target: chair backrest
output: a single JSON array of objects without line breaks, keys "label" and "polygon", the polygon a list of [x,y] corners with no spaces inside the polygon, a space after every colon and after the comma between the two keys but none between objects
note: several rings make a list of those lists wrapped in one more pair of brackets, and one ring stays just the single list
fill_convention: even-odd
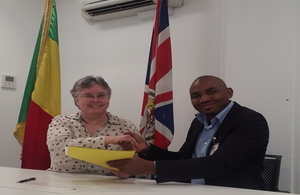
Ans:
[{"label": "chair backrest", "polygon": [[265,155],[264,164],[264,169],[262,173],[263,178],[265,183],[266,189],[266,190],[271,191],[279,191],[278,186],[279,177],[280,173],[281,160],[282,156],[280,155],[275,155],[267,154]]}]

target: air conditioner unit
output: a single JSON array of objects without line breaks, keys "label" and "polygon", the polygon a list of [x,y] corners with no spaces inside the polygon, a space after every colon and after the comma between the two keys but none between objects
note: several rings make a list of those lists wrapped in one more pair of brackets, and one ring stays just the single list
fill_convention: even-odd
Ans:
[{"label": "air conditioner unit", "polygon": [[[138,15],[138,13],[147,11],[152,10],[156,8],[156,0],[79,0],[81,8],[81,14],[83,18],[89,21],[101,21],[108,20],[125,17],[131,16]],[[173,8],[183,6],[183,0],[168,0],[168,4],[169,8]]]}]

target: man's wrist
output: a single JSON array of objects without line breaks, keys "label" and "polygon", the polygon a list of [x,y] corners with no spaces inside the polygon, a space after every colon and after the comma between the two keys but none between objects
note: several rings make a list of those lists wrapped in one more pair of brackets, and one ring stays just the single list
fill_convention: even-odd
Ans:
[{"label": "man's wrist", "polygon": [[146,148],[139,153],[142,154],[144,156],[146,156],[150,148],[150,144],[146,143]]}]

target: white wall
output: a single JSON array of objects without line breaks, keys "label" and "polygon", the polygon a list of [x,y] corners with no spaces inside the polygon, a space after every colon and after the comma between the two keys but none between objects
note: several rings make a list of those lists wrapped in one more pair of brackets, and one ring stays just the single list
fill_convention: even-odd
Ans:
[{"label": "white wall", "polygon": [[291,140],[293,136],[293,123],[294,115],[293,108],[300,98],[295,96],[295,91],[300,89],[295,87],[296,82],[295,77],[297,76],[295,71],[296,65],[296,40],[300,37],[297,33],[297,5],[295,1],[268,1],[229,0],[223,2],[225,15],[224,46],[224,59],[222,60],[225,80],[234,88],[236,92],[234,98],[239,102],[263,113],[267,119],[270,129],[270,141],[267,153],[283,155],[281,170],[281,181],[285,183],[281,188],[286,188],[291,182],[290,174],[294,171],[291,167],[291,153],[293,148],[291,144]]},{"label": "white wall", "polygon": [[295,74],[295,84],[294,86],[295,90],[294,95],[296,102],[295,100],[294,110],[293,125],[292,134],[293,134],[291,143],[292,147],[291,151],[292,151],[291,165],[292,169],[291,174],[292,178],[291,187],[292,190],[298,193],[300,193],[299,180],[300,182],[300,157],[299,153],[300,149],[300,142],[299,144],[300,133],[299,128],[300,130],[300,103],[299,99],[300,95],[300,65],[299,67],[300,61],[300,41],[299,37],[300,27],[300,12],[299,14],[300,6],[300,1],[297,1],[297,30],[298,36],[296,40],[297,45],[296,58],[295,63],[296,61]]},{"label": "white wall", "polygon": [[18,119],[18,115],[24,90],[24,84],[26,80],[36,40],[43,12],[44,2],[40,0],[25,0],[27,1],[17,0],[7,1],[1,0],[0,13],[0,24],[1,28],[0,33],[0,43],[1,41],[0,51],[1,55],[0,60],[0,66],[1,82],[2,80],[2,74],[9,74],[17,76],[17,89],[15,90],[0,88],[0,103],[1,107],[0,116],[0,123],[1,127],[0,134],[0,166],[5,166],[20,167],[20,152],[21,148],[18,143],[14,138],[12,134],[15,128],[15,125]]},{"label": "white wall", "polygon": [[[263,113],[269,122],[271,136],[268,152],[283,155],[280,183],[280,189],[300,193],[299,181],[300,173],[299,138],[299,95],[300,69],[299,34],[300,8],[298,0],[185,0],[185,5],[174,10],[174,15],[170,17],[170,21],[173,56],[173,69],[175,124],[175,137],[169,149],[177,150],[183,142],[187,131],[195,112],[190,103],[188,89],[192,81],[197,77],[204,74],[213,74],[222,77],[235,91],[233,99],[240,103]],[[107,80],[113,90],[113,94],[109,111],[115,114],[132,120],[135,124],[139,126],[141,103],[153,20],[142,21],[136,17],[124,18],[110,21],[91,23],[86,21],[81,17],[78,0],[57,0],[57,5],[59,28],[59,38],[61,61],[62,91],[62,113],[69,113],[77,110],[69,93],[70,88],[77,79],[86,75],[101,75]],[[0,166],[20,167],[19,157],[21,148],[12,135],[17,119],[29,67],[43,11],[44,1],[38,0],[13,0],[7,1],[1,0],[0,15],[0,39],[1,45],[0,74],[9,73],[17,76],[17,90],[0,89],[0,103],[1,107],[0,120],[2,127],[0,134]]]}]

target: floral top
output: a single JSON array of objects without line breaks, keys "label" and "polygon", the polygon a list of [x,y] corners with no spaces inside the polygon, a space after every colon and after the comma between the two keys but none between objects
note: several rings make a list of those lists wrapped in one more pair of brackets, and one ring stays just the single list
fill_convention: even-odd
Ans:
[{"label": "floral top", "polygon": [[137,128],[131,121],[120,118],[111,114],[107,111],[108,121],[101,127],[92,135],[87,131],[83,120],[79,112],[72,114],[60,115],[53,118],[51,123],[49,126],[47,134],[47,143],[50,154],[51,160],[51,165],[48,170],[52,171],[63,172],[91,173],[106,175],[111,174],[110,170],[106,168],[90,163],[80,160],[76,159],[66,156],[65,151],[65,146],[74,146],[92,148],[112,150],[123,150],[122,146],[113,144],[109,144],[106,148],[104,142],[105,136],[123,135],[123,132],[132,131],[130,132],[139,133]]}]

